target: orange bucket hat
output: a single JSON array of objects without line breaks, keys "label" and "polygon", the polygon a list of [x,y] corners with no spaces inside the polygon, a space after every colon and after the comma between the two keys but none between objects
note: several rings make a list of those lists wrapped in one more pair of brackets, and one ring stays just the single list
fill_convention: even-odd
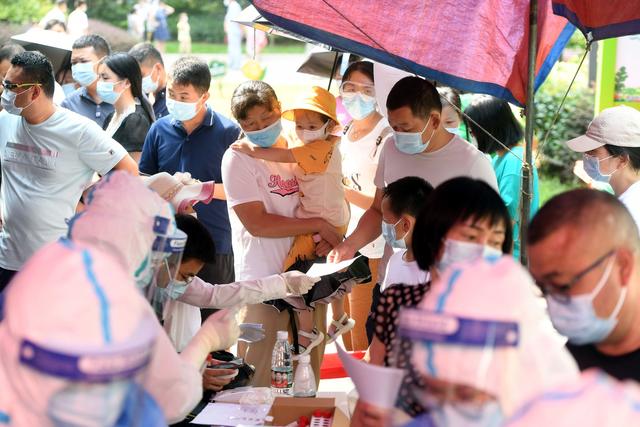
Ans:
[{"label": "orange bucket hat", "polygon": [[308,90],[303,93],[301,97],[286,110],[282,114],[283,118],[291,121],[295,121],[294,110],[308,110],[320,113],[330,118],[339,124],[336,112],[336,100],[335,96],[325,89],[317,86],[313,86]]}]

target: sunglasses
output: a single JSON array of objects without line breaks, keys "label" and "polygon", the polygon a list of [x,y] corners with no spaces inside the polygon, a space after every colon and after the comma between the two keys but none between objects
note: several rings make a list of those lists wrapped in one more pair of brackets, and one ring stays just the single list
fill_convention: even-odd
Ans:
[{"label": "sunglasses", "polygon": [[7,81],[3,81],[2,83],[2,87],[7,90],[13,90],[18,89],[24,87],[39,86],[42,84],[40,83],[11,83]]}]

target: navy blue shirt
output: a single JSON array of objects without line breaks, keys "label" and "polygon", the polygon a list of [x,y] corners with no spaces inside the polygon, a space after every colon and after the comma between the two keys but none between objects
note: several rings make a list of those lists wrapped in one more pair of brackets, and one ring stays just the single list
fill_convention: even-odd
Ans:
[{"label": "navy blue shirt", "polygon": [[[181,122],[176,120],[170,114],[154,122],[146,137],[139,165],[140,172],[151,175],[162,171],[172,174],[176,172],[189,172],[193,178],[203,181],[213,181],[217,184],[222,183],[221,166],[223,155],[229,146],[238,139],[240,128],[227,118],[214,112],[208,107],[202,124],[188,136]],[[231,231],[226,202],[214,199],[207,205],[199,203],[194,206],[200,221],[206,226],[216,245],[216,252],[220,254],[232,254],[231,239]]]},{"label": "navy blue shirt", "polygon": [[86,87],[80,87],[63,100],[60,106],[95,121],[102,129],[107,116],[114,111],[114,105],[104,102],[97,104],[88,93]]},{"label": "navy blue shirt", "polygon": [[155,99],[153,107],[155,118],[157,120],[170,114],[166,106],[166,88],[155,93]]}]

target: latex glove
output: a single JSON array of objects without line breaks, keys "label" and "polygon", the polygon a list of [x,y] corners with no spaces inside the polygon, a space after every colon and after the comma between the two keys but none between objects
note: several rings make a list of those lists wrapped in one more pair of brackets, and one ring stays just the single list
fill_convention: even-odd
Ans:
[{"label": "latex glove", "polygon": [[200,367],[205,361],[210,352],[220,350],[227,349],[237,342],[240,332],[236,315],[236,310],[220,310],[207,318],[193,338],[182,352],[181,356],[196,366]]},{"label": "latex glove", "polygon": [[238,340],[248,343],[253,343],[258,342],[265,338],[265,331],[262,324],[248,323],[243,323],[239,325],[241,333]]},{"label": "latex glove", "polygon": [[312,277],[298,271],[288,271],[290,272],[285,272],[279,275],[285,280],[287,287],[287,291],[291,294],[298,296],[306,294],[314,285],[316,283],[320,281],[320,278]]}]

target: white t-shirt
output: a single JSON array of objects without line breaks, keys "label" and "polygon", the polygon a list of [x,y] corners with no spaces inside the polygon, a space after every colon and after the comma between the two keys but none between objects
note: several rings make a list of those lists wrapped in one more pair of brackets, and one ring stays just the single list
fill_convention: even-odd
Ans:
[{"label": "white t-shirt", "polygon": [[[348,134],[342,137],[340,148],[343,160],[342,166],[345,185],[354,190],[374,195],[376,190],[374,180],[379,159],[385,141],[392,132],[384,116],[369,133],[356,141],[352,141]],[[381,235],[375,240],[358,251],[369,259],[378,259],[382,257],[384,249],[384,240]],[[347,235],[352,234],[366,210],[350,203],[351,215]],[[378,145],[379,136],[383,137]]]},{"label": "white t-shirt", "polygon": [[[377,188],[382,189],[387,185],[404,177],[415,176],[423,178],[434,187],[447,180],[461,176],[465,176],[482,180],[498,191],[497,180],[490,159],[472,145],[458,136],[454,136],[447,145],[433,152],[411,155],[403,153],[396,148],[394,137],[389,138],[384,145],[381,153],[375,178],[375,184]],[[390,248],[386,247],[381,263],[384,269],[391,254]]]},{"label": "white t-shirt", "polygon": [[57,108],[54,114],[44,122],[36,125],[28,124],[22,117],[14,115],[0,115],[0,155],[2,171],[2,202],[3,228],[0,234],[0,267],[11,270],[19,270],[27,259],[41,247],[65,235],[67,231],[66,220],[74,215],[76,206],[83,191],[90,182],[94,172],[104,175],[112,169],[127,153],[121,145],[112,139],[93,121],[63,108]]},{"label": "white t-shirt", "polygon": [[625,205],[631,214],[639,230],[640,230],[640,182],[636,182],[629,187],[626,191],[619,196],[619,200]]},{"label": "white t-shirt", "polygon": [[257,279],[282,272],[284,262],[293,242],[293,237],[279,238],[269,238],[252,236],[240,221],[233,208],[239,205],[251,202],[262,202],[267,213],[293,218],[299,202],[299,186],[294,174],[295,164],[268,162],[228,149],[223,156],[222,165],[222,174],[232,232],[232,244],[234,256],[235,277],[237,281]]},{"label": "white t-shirt", "polygon": [[419,268],[416,261],[409,262],[404,260],[404,256],[407,251],[405,250],[399,250],[394,253],[389,260],[387,267],[384,281],[382,283],[380,291],[382,292],[391,286],[398,284],[411,285],[418,285],[427,283],[430,278],[429,272],[424,271]]},{"label": "white t-shirt", "polygon": [[86,13],[77,9],[69,14],[67,25],[69,35],[74,37],[74,39],[79,37],[85,34],[88,29],[89,25],[88,20]]}]

